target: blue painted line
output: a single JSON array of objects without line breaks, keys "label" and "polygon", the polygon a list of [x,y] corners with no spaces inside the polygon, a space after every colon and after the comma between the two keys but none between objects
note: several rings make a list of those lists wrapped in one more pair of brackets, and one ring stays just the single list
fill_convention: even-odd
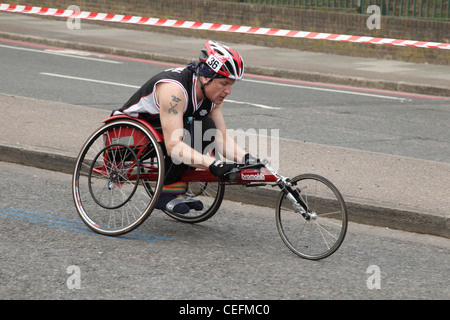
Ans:
[{"label": "blue painted line", "polygon": [[131,232],[130,234],[141,236],[148,236],[158,239],[167,240],[172,241],[170,240],[175,240],[175,239],[168,237],[151,234],[148,234],[135,231]]},{"label": "blue painted line", "polygon": [[[7,206],[0,210],[0,216],[17,220],[58,228],[79,232],[87,233],[93,235],[97,235],[106,236],[101,234],[94,232],[81,221],[77,219],[68,218],[50,214],[34,211],[16,208]],[[167,240],[175,240],[172,238],[134,231],[124,235],[111,237],[121,239],[126,238],[142,240],[150,242],[156,242],[156,239]]]},{"label": "blue painted line", "polygon": [[2,212],[6,214],[12,215],[24,218],[34,222],[39,222],[39,221],[47,223],[48,225],[55,226],[63,225],[75,227],[81,227],[83,230],[84,228],[82,225],[78,224],[61,221],[57,221],[52,219],[43,218],[38,216],[36,217],[30,216],[26,214],[22,213],[4,210],[0,210],[0,212]]},{"label": "blue painted line", "polygon": [[12,218],[12,219],[26,222],[30,222],[36,224],[54,227],[74,231],[87,233],[92,234],[97,234],[87,229],[83,229],[68,227],[63,225],[59,225],[42,221],[39,221],[34,219],[30,219],[29,217],[25,218],[17,215],[15,214],[10,214],[10,213],[6,211],[0,210],[0,216],[2,216],[8,218]]},{"label": "blue painted line", "polygon": [[48,217],[54,219],[68,221],[83,225],[85,224],[81,221],[82,220],[76,219],[68,218],[50,214],[47,214],[39,212],[28,210],[11,207],[4,207],[5,210],[10,210],[18,212],[21,212],[33,215]]}]

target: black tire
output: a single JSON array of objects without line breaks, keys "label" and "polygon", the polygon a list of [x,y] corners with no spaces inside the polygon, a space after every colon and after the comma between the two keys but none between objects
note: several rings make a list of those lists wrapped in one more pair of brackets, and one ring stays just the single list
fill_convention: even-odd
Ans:
[{"label": "black tire", "polygon": [[287,199],[285,191],[281,192],[277,200],[276,215],[277,229],[283,241],[290,250],[299,256],[306,259],[315,260],[326,258],[335,252],[341,246],[346,234],[348,221],[346,204],[342,196],[336,187],[328,180],[318,175],[310,174],[304,174],[296,177],[291,180],[293,190],[296,187],[302,198],[311,210],[312,217],[308,220],[303,217],[301,213],[295,211],[291,202]]}]

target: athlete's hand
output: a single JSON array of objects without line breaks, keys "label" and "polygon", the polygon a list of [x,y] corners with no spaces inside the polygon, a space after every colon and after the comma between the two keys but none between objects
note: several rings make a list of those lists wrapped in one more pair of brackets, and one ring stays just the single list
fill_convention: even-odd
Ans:
[{"label": "athlete's hand", "polygon": [[244,164],[248,165],[250,164],[254,164],[261,163],[261,161],[260,159],[255,157],[248,153],[247,152],[242,160]]},{"label": "athlete's hand", "polygon": [[209,167],[210,172],[215,176],[221,179],[222,180],[236,180],[237,178],[237,172],[233,172],[233,169],[237,168],[237,164],[230,164],[224,163],[219,160],[214,161]]}]

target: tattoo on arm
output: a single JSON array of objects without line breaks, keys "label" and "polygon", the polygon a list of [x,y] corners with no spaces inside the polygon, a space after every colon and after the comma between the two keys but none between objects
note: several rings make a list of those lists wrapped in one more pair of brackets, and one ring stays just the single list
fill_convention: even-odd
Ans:
[{"label": "tattoo on arm", "polygon": [[171,113],[172,113],[177,116],[178,112],[175,108],[177,107],[179,101],[181,101],[182,100],[174,95],[172,95],[172,102],[170,102],[170,106],[171,106],[168,110],[169,115]]}]

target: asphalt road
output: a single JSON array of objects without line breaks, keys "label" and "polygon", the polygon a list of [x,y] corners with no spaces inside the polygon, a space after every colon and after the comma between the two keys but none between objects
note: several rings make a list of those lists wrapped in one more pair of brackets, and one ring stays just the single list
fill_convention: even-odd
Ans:
[{"label": "asphalt road", "polygon": [[71,175],[0,162],[0,299],[170,299],[223,300],[376,299],[449,299],[450,247],[448,239],[350,223],[347,236],[341,248],[329,258],[315,262],[299,258],[286,248],[276,231],[274,208],[258,207],[225,201],[216,215],[209,220],[197,225],[182,224],[156,210],[145,223],[128,236],[114,238],[93,234],[82,224],[73,205],[70,187]]},{"label": "asphalt road", "polygon": [[[254,130],[259,133],[262,128],[270,135],[273,129],[279,129],[279,137],[321,144],[450,163],[450,109],[447,101],[441,98],[320,84],[305,83],[281,79],[271,79],[249,75],[241,82],[234,86],[224,109],[229,129]],[[111,110],[118,108],[153,74],[172,66],[158,63],[112,56],[101,56],[86,52],[59,49],[27,44],[19,44],[0,41],[1,64],[0,93]]]}]

